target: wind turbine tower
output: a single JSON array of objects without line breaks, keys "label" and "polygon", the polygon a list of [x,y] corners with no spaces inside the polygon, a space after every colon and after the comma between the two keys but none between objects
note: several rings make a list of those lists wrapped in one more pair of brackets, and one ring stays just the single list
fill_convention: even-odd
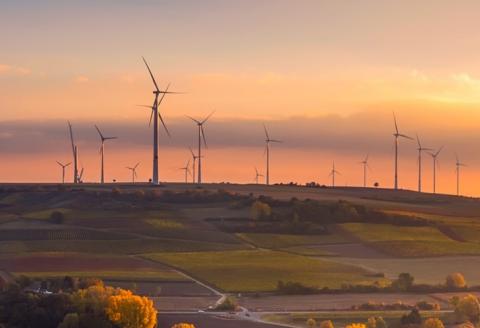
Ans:
[{"label": "wind turbine tower", "polygon": [[435,195],[436,191],[436,172],[437,162],[438,156],[443,148],[443,146],[442,146],[434,153],[430,152],[428,153],[432,156],[433,164],[433,192]]},{"label": "wind turbine tower", "polygon": [[192,156],[192,180],[194,184],[196,180],[196,162],[199,157],[196,155],[195,154],[191,148],[189,147],[190,152]]},{"label": "wind turbine tower", "polygon": [[259,184],[259,177],[263,177],[265,176],[260,173],[259,172],[257,168],[255,166],[255,180],[256,184]]},{"label": "wind turbine tower", "polygon": [[265,145],[266,161],[266,184],[269,185],[270,183],[270,143],[280,143],[283,141],[272,139],[270,138],[266,127],[264,123],[264,130],[266,138],[265,140],[266,146]]},{"label": "wind turbine tower", "polygon": [[140,163],[140,162],[135,165],[136,166],[130,167],[125,167],[128,169],[132,171],[132,183],[135,183],[135,178],[137,177],[137,173],[136,170]]},{"label": "wind turbine tower", "polygon": [[153,74],[147,62],[143,56],[142,58],[146,66],[155,88],[153,91],[154,97],[154,101],[152,107],[151,105],[152,110],[150,118],[150,124],[153,117],[153,163],[152,184],[158,184],[159,180],[158,167],[158,120],[159,118],[168,135],[170,135],[162,117],[158,109],[164,98],[166,93],[173,94],[178,92],[172,92],[168,91],[169,84],[165,90],[160,90],[155,79]]},{"label": "wind turbine tower", "polygon": [[400,133],[398,127],[396,119],[395,113],[393,113],[395,128],[395,132],[393,135],[395,139],[394,138],[395,152],[394,173],[394,189],[398,191],[398,142],[399,138],[403,138],[411,140],[413,140],[414,139],[406,135]]},{"label": "wind turbine tower", "polygon": [[201,166],[202,158],[201,150],[202,146],[202,140],[203,138],[203,143],[206,148],[207,146],[206,139],[203,126],[214,113],[216,111],[212,111],[204,120],[200,121],[192,117],[188,116],[187,117],[189,118],[197,124],[198,130],[198,152],[197,156],[198,162],[198,184],[202,184],[202,164]]},{"label": "wind turbine tower", "polygon": [[420,140],[417,133],[416,137],[418,146],[417,150],[418,152],[418,192],[421,192],[422,190],[422,152],[425,151],[432,151],[432,149],[422,147]]},{"label": "wind turbine tower", "polygon": [[457,196],[461,195],[460,194],[460,167],[465,166],[467,165],[465,164],[460,162],[458,158],[458,155],[456,155],[456,188]]},{"label": "wind turbine tower", "polygon": [[72,150],[73,158],[73,171],[74,169],[73,175],[74,181],[73,181],[75,184],[79,182],[78,175],[78,154],[77,147],[75,144],[74,139],[72,126],[70,122],[71,121],[67,121],[69,129],[70,138]]},{"label": "wind turbine tower", "polygon": [[369,157],[368,153],[364,160],[360,162],[363,166],[363,187],[366,188],[367,184],[367,168],[369,168],[368,161]]},{"label": "wind turbine tower", "polygon": [[65,168],[69,166],[71,164],[70,162],[66,164],[62,164],[61,162],[57,161],[56,161],[59,166],[61,166],[62,170],[62,182],[64,185],[65,181]]},{"label": "wind turbine tower", "polygon": [[190,172],[190,161],[189,159],[185,167],[178,168],[181,170],[184,170],[185,176],[185,183],[188,183],[188,175]]},{"label": "wind turbine tower", "polygon": [[101,139],[101,146],[99,151],[101,155],[101,176],[100,181],[103,185],[104,181],[104,153],[105,141],[115,139],[117,139],[117,137],[105,137],[101,132],[97,125],[95,125],[95,127]]},{"label": "wind turbine tower", "polygon": [[335,162],[333,161],[332,169],[329,175],[330,176],[332,177],[332,187],[335,187],[335,175],[337,174],[341,174],[340,172],[335,169]]}]

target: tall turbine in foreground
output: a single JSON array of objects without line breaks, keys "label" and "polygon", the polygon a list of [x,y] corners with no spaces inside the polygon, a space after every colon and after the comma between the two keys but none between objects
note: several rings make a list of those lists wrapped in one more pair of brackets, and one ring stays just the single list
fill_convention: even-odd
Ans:
[{"label": "tall turbine in foreground", "polygon": [[188,175],[190,172],[190,161],[189,159],[185,167],[178,168],[181,170],[184,170],[185,176],[185,183],[188,183]]},{"label": "tall turbine in foreground", "polygon": [[136,170],[140,163],[139,161],[135,166],[131,167],[125,167],[128,169],[132,171],[132,183],[135,183],[135,179],[137,176]]},{"label": "tall turbine in foreground", "polygon": [[341,174],[340,172],[335,169],[335,163],[333,160],[332,170],[330,172],[329,176],[333,177],[332,178],[332,187],[335,187],[335,175],[337,174]]},{"label": "tall turbine in foreground", "polygon": [[465,164],[460,162],[457,153],[456,156],[456,186],[457,196],[459,196],[460,192],[459,193],[460,185],[460,167],[465,166],[467,165]]},{"label": "tall turbine in foreground", "polygon": [[198,128],[198,152],[197,156],[198,162],[198,183],[201,184],[202,182],[202,173],[201,168],[202,170],[201,161],[202,157],[201,152],[202,138],[203,140],[204,146],[207,147],[207,145],[204,131],[203,126],[204,122],[205,124],[209,118],[213,115],[215,111],[212,111],[204,120],[200,121],[192,117],[188,116],[187,117],[189,118],[197,124]]},{"label": "tall turbine in foreground", "polygon": [[69,166],[72,163],[70,162],[66,164],[62,164],[61,162],[57,161],[56,161],[59,166],[61,166],[62,170],[62,183],[65,183],[65,168]]},{"label": "tall turbine in foreground", "polygon": [[418,152],[418,192],[421,192],[422,190],[422,152],[425,151],[432,151],[432,149],[422,147],[420,140],[417,133],[416,137],[418,146],[417,150]]},{"label": "tall turbine in foreground", "polygon": [[363,165],[363,187],[366,188],[367,184],[367,168],[369,168],[368,161],[369,157],[368,153],[364,160],[359,163]]},{"label": "tall turbine in foreground", "polygon": [[117,139],[117,137],[105,137],[101,132],[97,125],[95,125],[95,127],[101,139],[101,145],[99,151],[101,155],[101,172],[100,183],[104,184],[104,147],[105,141],[115,139]]},{"label": "tall turbine in foreground", "polygon": [[394,189],[397,190],[398,188],[398,141],[399,137],[407,139],[412,140],[414,139],[406,135],[399,133],[399,131],[396,119],[395,113],[393,113],[395,128],[395,132],[393,135],[395,139],[395,153],[394,174]]},{"label": "tall turbine in foreground", "polygon": [[430,152],[428,153],[432,156],[433,164],[433,192],[435,195],[436,191],[436,172],[437,162],[437,158],[443,148],[443,146],[442,146],[434,153]]},{"label": "tall turbine in foreground", "polygon": [[270,144],[271,142],[276,143],[280,143],[283,141],[272,139],[270,138],[266,127],[265,124],[263,125],[266,138],[265,140],[266,146],[265,145],[266,161],[266,184],[269,185],[270,183]]},{"label": "tall turbine in foreground", "polygon": [[265,176],[260,173],[259,172],[257,168],[255,166],[255,180],[256,184],[259,184],[259,177],[263,177]]},{"label": "tall turbine in foreground", "polygon": [[[162,117],[158,109],[160,105],[164,98],[165,94],[172,94],[177,93],[168,91],[168,87],[164,90],[160,90],[158,86],[151,70],[146,60],[142,57],[143,60],[147,68],[155,88],[153,91],[154,97],[154,101],[151,107],[152,110],[150,118],[150,125],[153,117],[153,164],[152,183],[157,185],[159,181],[158,168],[158,120],[159,118],[164,128],[168,135],[170,135]],[[160,94],[161,96],[159,100]]]},{"label": "tall turbine in foreground", "polygon": [[67,121],[69,129],[70,138],[73,156],[73,164],[74,162],[73,169],[73,179],[75,184],[79,182],[78,171],[78,150],[76,145],[75,144],[74,139],[72,126],[70,122],[71,121]]}]

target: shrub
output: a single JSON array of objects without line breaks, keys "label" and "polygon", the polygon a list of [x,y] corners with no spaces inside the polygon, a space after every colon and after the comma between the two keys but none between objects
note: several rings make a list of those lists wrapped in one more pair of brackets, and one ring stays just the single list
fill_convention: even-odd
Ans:
[{"label": "shrub", "polygon": [[388,328],[388,326],[385,320],[381,317],[376,317],[376,328]]},{"label": "shrub", "polygon": [[479,322],[480,316],[480,304],[478,298],[475,296],[470,294],[460,299],[457,299],[452,302],[455,307],[455,313],[458,320],[464,322],[468,320],[475,324]]},{"label": "shrub", "polygon": [[226,296],[223,301],[219,304],[217,306],[215,309],[221,311],[235,311],[237,307],[237,303],[236,299],[230,296]]},{"label": "shrub", "polygon": [[253,220],[258,220],[271,218],[270,217],[272,213],[271,207],[268,204],[258,200],[252,204],[251,209],[251,216]]},{"label": "shrub", "polygon": [[422,325],[422,328],[444,328],[444,324],[443,323],[440,319],[436,318],[430,318],[426,320],[425,320]]},{"label": "shrub", "polygon": [[392,283],[392,287],[395,289],[399,291],[408,291],[412,288],[414,281],[414,277],[408,273],[400,273],[397,280],[396,280]]},{"label": "shrub", "polygon": [[157,324],[157,312],[154,306],[153,301],[145,297],[134,295],[131,291],[119,289],[118,294],[109,296],[105,310],[109,320],[117,326],[128,328],[154,328]]},{"label": "shrub", "polygon": [[446,286],[451,289],[457,289],[464,288],[467,286],[466,283],[464,276],[460,273],[450,273],[446,278]]},{"label": "shrub", "polygon": [[402,316],[401,319],[401,324],[404,325],[419,325],[422,323],[422,319],[418,309],[415,308],[408,314]]},{"label": "shrub", "polygon": [[317,291],[315,288],[306,286],[300,283],[287,281],[288,282],[278,281],[277,286],[277,292],[280,294],[293,295],[312,294],[316,292]]},{"label": "shrub", "polygon": [[178,324],[174,324],[171,328],[194,328],[196,327],[192,324],[186,323],[176,323]]},{"label": "shrub", "polygon": [[330,320],[326,320],[321,322],[319,327],[322,328],[334,328],[333,322]]},{"label": "shrub", "polygon": [[59,211],[53,211],[50,215],[49,220],[51,223],[56,224],[61,224],[65,221],[65,217],[63,213]]},{"label": "shrub", "polygon": [[353,323],[346,325],[345,328],[366,328],[366,325],[362,323]]}]

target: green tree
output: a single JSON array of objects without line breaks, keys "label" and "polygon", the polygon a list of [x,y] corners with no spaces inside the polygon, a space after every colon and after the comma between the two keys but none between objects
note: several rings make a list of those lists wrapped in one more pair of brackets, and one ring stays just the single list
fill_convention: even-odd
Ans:
[{"label": "green tree", "polygon": [[426,320],[425,320],[422,325],[422,328],[445,328],[443,323],[440,319],[436,318],[430,318]]},{"label": "green tree", "polygon": [[69,313],[67,314],[66,314],[63,320],[59,325],[58,328],[78,328],[79,326],[79,315],[76,313]]},{"label": "green tree", "polygon": [[413,285],[414,281],[414,277],[408,273],[400,273],[398,277],[398,279],[393,282],[393,287],[400,291],[409,291]]},{"label": "green tree", "polygon": [[316,320],[312,318],[309,318],[306,323],[307,325],[307,327],[312,328],[316,327]]},{"label": "green tree", "polygon": [[475,296],[470,294],[462,298],[457,299],[455,306],[455,313],[458,320],[464,322],[469,321],[475,324],[479,323],[480,315],[480,304],[478,298]]},{"label": "green tree", "polygon": [[330,320],[325,320],[320,323],[320,328],[334,328],[333,322]]}]

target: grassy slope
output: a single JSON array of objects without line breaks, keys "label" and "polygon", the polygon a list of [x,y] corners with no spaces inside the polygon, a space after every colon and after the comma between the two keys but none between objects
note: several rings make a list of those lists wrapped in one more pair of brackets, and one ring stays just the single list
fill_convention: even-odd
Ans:
[{"label": "grassy slope", "polygon": [[259,247],[277,249],[298,246],[321,244],[340,243],[348,241],[345,237],[336,234],[322,235],[303,235],[281,234],[257,233],[239,233],[238,236],[244,240]]},{"label": "grassy slope", "polygon": [[168,253],[150,254],[146,256],[153,260],[169,264],[179,268],[226,291],[239,291],[243,292],[262,291],[270,291],[275,290],[278,280],[299,282],[309,286],[337,288],[344,283],[370,283],[373,279],[367,276],[367,272],[357,267],[323,260],[319,260],[306,257],[277,251],[256,250],[248,251],[210,252],[199,252],[172,254]]},{"label": "grassy slope", "polygon": [[436,227],[412,227],[396,226],[385,224],[348,223],[341,225],[344,229],[353,234],[365,242],[391,255],[401,257],[422,257],[448,255],[476,255],[480,254],[480,244],[454,241],[442,233]]}]

